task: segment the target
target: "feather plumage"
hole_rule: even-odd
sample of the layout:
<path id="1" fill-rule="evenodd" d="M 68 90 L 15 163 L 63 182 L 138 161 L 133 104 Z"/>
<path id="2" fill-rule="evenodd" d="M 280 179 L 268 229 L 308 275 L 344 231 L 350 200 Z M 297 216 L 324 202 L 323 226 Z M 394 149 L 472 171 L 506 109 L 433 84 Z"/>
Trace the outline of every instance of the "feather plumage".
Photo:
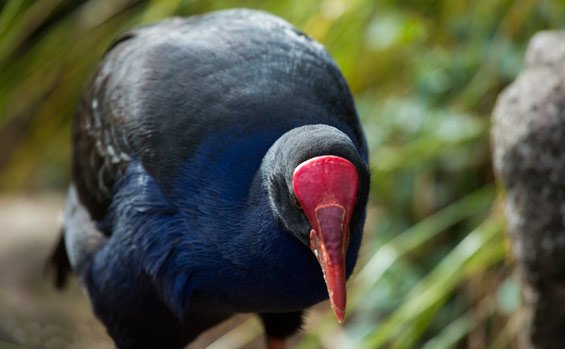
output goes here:
<path id="1" fill-rule="evenodd" d="M 281 19 L 261 12 L 246 10 L 231 10 L 185 19 L 176 18 L 129 32 L 117 39 L 104 58 L 81 100 L 73 129 L 73 183 L 69 192 L 65 217 L 65 238 L 71 264 L 87 291 L 96 312 L 119 347 L 181 347 L 204 330 L 237 312 L 261 313 L 268 333 L 288 336 L 300 327 L 302 310 L 328 297 L 321 270 L 308 244 L 309 223 L 304 215 L 292 202 L 292 169 L 309 158 L 329 154 L 343 157 L 354 165 L 360 176 L 360 191 L 352 218 L 346 264 L 347 276 L 352 272 L 360 245 L 369 183 L 367 147 L 350 92 L 338 68 L 322 47 Z"/>

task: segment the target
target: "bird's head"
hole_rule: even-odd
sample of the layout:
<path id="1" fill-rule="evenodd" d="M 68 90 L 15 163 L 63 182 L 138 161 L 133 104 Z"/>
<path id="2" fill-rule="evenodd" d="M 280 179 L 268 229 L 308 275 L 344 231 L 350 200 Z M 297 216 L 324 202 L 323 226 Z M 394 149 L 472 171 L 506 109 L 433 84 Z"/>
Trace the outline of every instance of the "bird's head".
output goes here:
<path id="1" fill-rule="evenodd" d="M 271 172 L 268 182 L 268 190 L 273 210 L 287 230 L 311 250 L 321 266 L 333 311 L 339 322 L 343 322 L 346 303 L 346 259 L 352 227 L 359 225 L 369 189 L 369 175 L 367 167 L 350 138 L 336 128 L 324 125 L 310 125 L 293 129 L 281 137 L 272 147 L 266 157 Z"/>

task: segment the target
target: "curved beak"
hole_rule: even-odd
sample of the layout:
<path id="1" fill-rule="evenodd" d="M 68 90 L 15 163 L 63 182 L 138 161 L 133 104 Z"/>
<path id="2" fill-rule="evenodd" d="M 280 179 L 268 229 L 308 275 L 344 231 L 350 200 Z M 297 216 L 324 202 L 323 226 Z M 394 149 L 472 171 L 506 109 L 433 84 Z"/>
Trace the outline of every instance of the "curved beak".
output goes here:
<path id="1" fill-rule="evenodd" d="M 329 205 L 316 208 L 315 213 L 319 231 L 312 229 L 310 233 L 310 248 L 314 253 L 322 269 L 327 288 L 332 309 L 339 323 L 343 323 L 345 315 L 346 303 L 345 250 L 347 250 L 348 240 L 347 228 L 345 225 L 345 209 L 337 205 Z"/>

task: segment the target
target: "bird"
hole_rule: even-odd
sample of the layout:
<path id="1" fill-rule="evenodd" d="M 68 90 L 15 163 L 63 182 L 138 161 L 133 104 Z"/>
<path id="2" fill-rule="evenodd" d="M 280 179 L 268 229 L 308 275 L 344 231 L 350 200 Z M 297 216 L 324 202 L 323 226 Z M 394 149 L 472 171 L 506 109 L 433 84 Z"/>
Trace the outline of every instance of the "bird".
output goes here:
<path id="1" fill-rule="evenodd" d="M 81 97 L 73 120 L 71 180 L 64 207 L 63 237 L 54 256 L 59 286 L 63 285 L 69 268 L 75 273 L 95 312 L 118 348 L 183 348 L 206 330 L 238 313 L 256 314 L 264 327 L 268 349 L 285 348 L 287 339 L 302 328 L 306 309 L 328 298 L 338 322 L 344 322 L 346 304 L 346 282 L 355 267 L 361 243 L 370 183 L 367 143 L 348 83 L 324 47 L 279 17 L 258 10 L 234 9 L 183 18 L 177 17 L 130 30 L 117 38 L 108 48 Z"/>

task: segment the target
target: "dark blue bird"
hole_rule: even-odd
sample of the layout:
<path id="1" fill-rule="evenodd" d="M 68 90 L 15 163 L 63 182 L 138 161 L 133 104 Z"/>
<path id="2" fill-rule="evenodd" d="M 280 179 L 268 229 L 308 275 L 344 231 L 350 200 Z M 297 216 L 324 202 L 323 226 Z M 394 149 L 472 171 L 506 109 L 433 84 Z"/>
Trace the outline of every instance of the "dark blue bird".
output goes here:
<path id="1" fill-rule="evenodd" d="M 70 264 L 80 279 L 96 313 L 119 348 L 181 348 L 205 330 L 237 313 L 257 313 L 263 322 L 270 348 L 282 347 L 286 338 L 300 329 L 303 310 L 329 297 L 336 317 L 343 322 L 346 296 L 345 283 L 354 268 L 361 240 L 369 183 L 367 146 L 349 88 L 333 60 L 319 44 L 277 17 L 259 11 L 233 10 L 184 19 L 177 18 L 133 30 L 121 36 L 110 47 L 84 94 L 74 121 L 72 181 L 65 208 L 64 241 Z M 64 250 L 59 250 L 60 277 L 64 275 Z"/>

